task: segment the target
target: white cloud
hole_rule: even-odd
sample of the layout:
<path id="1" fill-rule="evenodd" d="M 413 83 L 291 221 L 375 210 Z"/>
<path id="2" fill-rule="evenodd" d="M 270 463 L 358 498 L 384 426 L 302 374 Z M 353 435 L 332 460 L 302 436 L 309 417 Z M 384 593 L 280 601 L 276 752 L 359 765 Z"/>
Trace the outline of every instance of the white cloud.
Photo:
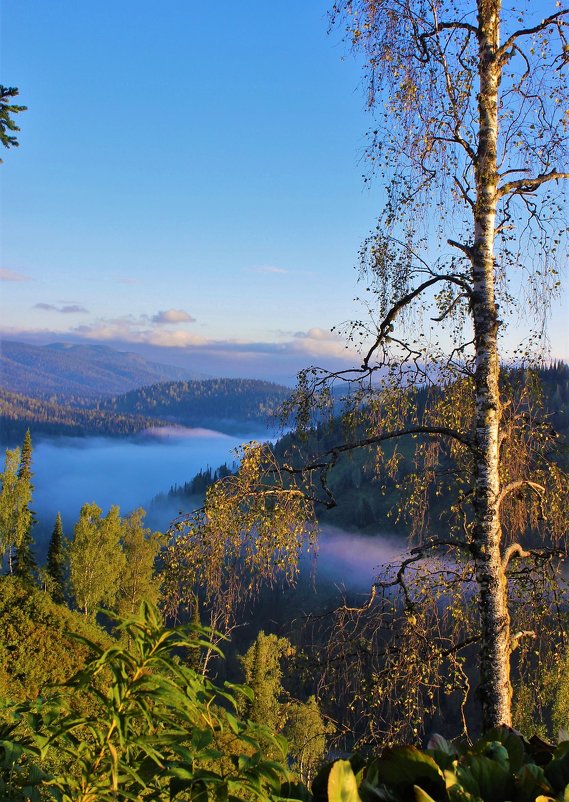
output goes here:
<path id="1" fill-rule="evenodd" d="M 104 342 L 120 348 L 121 344 L 145 345 L 163 348 L 188 349 L 196 355 L 209 356 L 232 361 L 236 364 L 267 359 L 293 361 L 296 366 L 306 365 L 322 360 L 353 364 L 357 363 L 357 353 L 347 347 L 339 335 L 318 327 L 294 333 L 288 333 L 277 341 L 253 341 L 234 338 L 220 339 L 207 338 L 181 329 L 177 330 L 154 324 L 149 316 L 126 315 L 112 319 L 100 319 L 93 322 L 68 328 L 65 332 L 61 331 L 4 329 L 3 334 L 10 337 L 23 336 L 32 336 L 45 342 L 62 337 L 76 341 Z"/>
<path id="2" fill-rule="evenodd" d="M 305 332 L 295 332 L 294 339 L 290 344 L 290 348 L 295 351 L 304 353 L 308 356 L 313 357 L 319 357 L 323 356 L 347 359 L 355 357 L 355 352 L 351 349 L 346 347 L 346 343 L 339 335 L 328 330 L 322 329 L 318 327 L 313 327 Z"/>
<path id="3" fill-rule="evenodd" d="M 72 334 L 89 340 L 120 341 L 125 343 L 154 345 L 162 347 L 175 347 L 202 346 L 208 342 L 206 338 L 195 335 L 185 331 L 167 331 L 144 325 L 145 318 L 138 319 L 128 316 L 111 320 L 100 320 L 91 325 L 79 326 L 71 330 Z"/>
<path id="4" fill-rule="evenodd" d="M 34 305 L 34 308 L 46 311 L 55 311 L 64 314 L 85 314 L 89 311 L 84 307 L 77 304 L 66 304 L 59 307 L 55 305 L 43 302 L 39 302 Z"/>
<path id="5" fill-rule="evenodd" d="M 170 309 L 168 310 L 160 311 L 150 319 L 152 322 L 159 325 L 166 324 L 173 324 L 185 322 L 195 322 L 195 318 L 185 311 L 180 309 Z"/>
<path id="6" fill-rule="evenodd" d="M 270 265 L 263 265 L 263 266 L 248 268 L 249 272 L 264 274 L 287 274 L 289 271 L 285 269 Z"/>
<path id="7" fill-rule="evenodd" d="M 5 268 L 0 268 L 0 281 L 13 282 L 22 282 L 31 281 L 30 277 L 13 271 Z"/>

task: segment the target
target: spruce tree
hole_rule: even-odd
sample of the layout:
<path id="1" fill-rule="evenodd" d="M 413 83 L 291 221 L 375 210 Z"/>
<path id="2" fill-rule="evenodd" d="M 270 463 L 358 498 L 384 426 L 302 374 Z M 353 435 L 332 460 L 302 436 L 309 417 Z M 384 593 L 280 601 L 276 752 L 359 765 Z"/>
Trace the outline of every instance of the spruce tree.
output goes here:
<path id="1" fill-rule="evenodd" d="M 50 588 L 50 592 L 54 602 L 59 603 L 64 603 L 64 564 L 63 541 L 64 537 L 62 525 L 61 514 L 58 512 L 53 532 L 49 544 L 47 556 L 47 572 L 52 581 Z"/>
<path id="2" fill-rule="evenodd" d="M 38 567 L 33 552 L 33 544 L 32 529 L 36 522 L 35 513 L 29 509 L 29 503 L 33 491 L 31 466 L 32 454 L 32 444 L 30 430 L 28 429 L 25 435 L 21 451 L 20 460 L 17 477 L 23 496 L 29 499 L 26 505 L 26 524 L 21 536 L 15 544 L 13 567 L 14 574 L 30 584 L 34 582 Z"/>

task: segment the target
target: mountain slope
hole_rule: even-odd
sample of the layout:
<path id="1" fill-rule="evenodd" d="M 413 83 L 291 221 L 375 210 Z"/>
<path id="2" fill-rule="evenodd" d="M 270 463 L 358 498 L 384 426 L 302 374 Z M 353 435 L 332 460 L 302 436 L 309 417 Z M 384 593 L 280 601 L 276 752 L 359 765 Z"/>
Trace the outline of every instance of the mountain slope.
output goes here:
<path id="1" fill-rule="evenodd" d="M 95 407 L 78 407 L 10 392 L 0 387 L 0 438 L 3 442 L 15 444 L 20 442 L 28 428 L 34 438 L 38 434 L 64 436 L 107 436 L 111 437 L 132 435 L 162 425 L 158 419 L 122 413 L 101 412 Z"/>
<path id="2" fill-rule="evenodd" d="M 35 346 L 20 342 L 3 340 L 0 344 L 0 385 L 9 391 L 37 397 L 60 396 L 80 396 L 93 398 L 120 394 L 137 387 L 164 381 L 188 378 L 190 372 L 173 366 L 154 363 L 134 353 L 118 351 L 106 346 L 56 343 L 45 346 Z"/>
<path id="3" fill-rule="evenodd" d="M 100 410 L 114 413 L 133 414 L 148 417 L 156 417 L 187 426 L 202 426 L 218 428 L 222 425 L 234 422 L 267 425 L 290 394 L 289 388 L 266 381 L 243 379 L 210 379 L 161 383 L 131 391 L 120 396 L 102 401 L 99 405 Z"/>

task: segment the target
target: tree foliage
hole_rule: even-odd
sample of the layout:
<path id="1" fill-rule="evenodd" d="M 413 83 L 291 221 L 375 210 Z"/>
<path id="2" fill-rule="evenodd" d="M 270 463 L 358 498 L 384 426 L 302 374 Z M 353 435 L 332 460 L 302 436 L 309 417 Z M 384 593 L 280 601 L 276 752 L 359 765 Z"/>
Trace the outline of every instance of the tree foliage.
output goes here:
<path id="1" fill-rule="evenodd" d="M 10 574 L 13 570 L 13 555 L 14 549 L 19 549 L 29 533 L 33 519 L 29 506 L 32 494 L 32 486 L 26 471 L 20 472 L 21 460 L 22 453 L 20 448 L 6 450 L 6 454 L 4 471 L 0 475 L 1 486 L 0 495 L 0 557 L 4 558 L 7 554 Z"/>
<path id="2" fill-rule="evenodd" d="M 303 467 L 323 471 L 355 448 L 377 446 L 401 437 L 417 438 L 417 468 L 410 480 L 408 509 L 413 515 L 417 545 L 409 560 L 382 584 L 401 591 L 402 609 L 411 618 L 417 614 L 405 577 L 420 558 L 429 557 L 469 568 L 456 572 L 467 596 L 477 593 L 475 625 L 480 672 L 476 684 L 486 727 L 511 722 L 510 661 L 520 641 L 512 625 L 512 607 L 517 595 L 512 578 L 525 575 L 546 554 L 513 540 L 528 527 L 537 531 L 549 508 L 547 532 L 554 553 L 566 553 L 567 478 L 550 455 L 554 435 L 535 413 L 529 388 L 511 386 L 510 377 L 499 370 L 506 353 L 498 338 L 506 321 L 518 311 L 517 292 L 535 309 L 546 309 L 558 285 L 557 269 L 567 240 L 562 196 L 569 139 L 566 32 L 569 12 L 557 3 L 545 17 L 540 9 L 519 6 L 512 14 L 497 0 L 458 3 L 453 0 L 337 0 L 332 19 L 343 26 L 349 41 L 364 57 L 373 123 L 368 158 L 384 184 L 385 204 L 376 228 L 361 248 L 361 274 L 368 291 L 369 320 L 358 321 L 348 328 L 348 338 L 361 352 L 360 367 L 332 374 L 315 368 L 303 371 L 294 401 L 300 423 L 306 422 L 313 406 L 329 406 L 333 385 L 347 382 L 346 419 L 356 429 L 362 423 L 365 435 L 337 446 Z M 432 494 L 447 494 L 450 475 L 457 491 L 450 504 L 457 525 L 452 537 L 441 536 L 427 514 Z M 410 386 L 433 388 L 429 403 L 412 417 Z M 422 626 L 414 638 L 418 646 L 431 637 Z M 385 470 L 394 470 L 399 455 L 395 449 Z M 514 356 L 523 359 L 530 353 L 527 341 Z M 460 646 L 461 638 L 442 650 L 452 655 Z M 442 575 L 435 571 L 435 589 Z"/>
<path id="3" fill-rule="evenodd" d="M 46 572 L 50 580 L 49 592 L 55 602 L 60 603 L 64 602 L 65 571 L 64 536 L 61 515 L 58 511 L 48 548 L 47 557 Z"/>
<path id="4" fill-rule="evenodd" d="M 107 515 L 103 518 L 101 509 L 94 503 L 87 503 L 82 507 L 79 519 L 74 528 L 74 536 L 69 546 L 69 561 L 70 583 L 77 606 L 85 615 L 92 616 L 100 605 L 113 606 L 117 598 L 121 576 L 127 560 L 119 545 L 122 533 L 119 508 L 115 506 L 111 507 Z"/>
<path id="5" fill-rule="evenodd" d="M 276 750 L 284 760 L 286 744 L 265 727 L 238 719 L 235 694 L 250 693 L 245 687 L 217 687 L 174 655 L 212 646 L 207 630 L 192 625 L 166 630 L 156 609 L 144 602 L 138 614 L 118 624 L 131 648 L 113 647 L 106 649 L 78 635 L 78 640 L 91 649 L 95 656 L 65 683 L 59 696 L 17 708 L 18 720 L 27 725 L 34 736 L 26 738 L 21 726 L 10 734 L 12 766 L 25 747 L 33 754 L 43 773 L 31 790 L 64 802 L 100 802 L 122 800 L 163 800 L 209 798 L 241 800 L 271 800 L 280 797 L 281 785 L 287 776 L 284 765 L 264 758 L 267 749 Z M 79 692 L 93 698 L 93 712 L 80 716 L 69 708 L 70 699 Z M 63 765 L 56 771 L 49 771 L 49 755 L 56 752 Z M 97 678 L 106 671 L 112 679 L 101 690 Z"/>
<path id="6" fill-rule="evenodd" d="M 125 564 L 120 577 L 117 601 L 117 610 L 120 616 L 130 616 L 135 614 L 143 600 L 153 604 L 157 604 L 160 596 L 160 580 L 156 573 L 155 566 L 158 555 L 164 543 L 164 538 L 159 532 L 153 532 L 144 526 L 145 510 L 138 508 L 122 520 L 121 545 L 125 560 Z"/>
<path id="7" fill-rule="evenodd" d="M 312 506 L 301 486 L 282 472 L 269 447 L 254 442 L 243 447 L 238 474 L 227 476 L 208 488 L 204 508 L 191 516 L 183 516 L 171 529 L 172 538 L 164 554 L 163 583 L 164 606 L 168 615 L 175 618 L 181 615 L 196 616 L 221 632 L 228 633 L 239 619 L 240 610 L 254 598 L 263 585 L 272 585 L 279 579 L 292 583 L 298 574 L 300 557 L 304 548 L 310 548 L 314 539 L 314 516 Z"/>
<path id="8" fill-rule="evenodd" d="M 243 700 L 242 709 L 248 718 L 266 725 L 274 732 L 283 733 L 287 739 L 292 767 L 302 782 L 308 785 L 321 765 L 326 754 L 329 737 L 334 731 L 333 725 L 324 721 L 321 711 L 314 695 L 310 696 L 306 702 L 300 702 L 291 698 L 283 684 L 283 663 L 290 674 L 296 651 L 288 639 L 260 631 L 255 640 L 242 659 L 245 681 L 253 692 L 253 698 Z"/>
<path id="9" fill-rule="evenodd" d="M 14 104 L 12 100 L 18 96 L 19 92 L 17 88 L 0 85 L 0 142 L 5 148 L 18 147 L 19 143 L 15 134 L 20 130 L 14 119 L 15 115 L 27 110 L 26 106 Z"/>

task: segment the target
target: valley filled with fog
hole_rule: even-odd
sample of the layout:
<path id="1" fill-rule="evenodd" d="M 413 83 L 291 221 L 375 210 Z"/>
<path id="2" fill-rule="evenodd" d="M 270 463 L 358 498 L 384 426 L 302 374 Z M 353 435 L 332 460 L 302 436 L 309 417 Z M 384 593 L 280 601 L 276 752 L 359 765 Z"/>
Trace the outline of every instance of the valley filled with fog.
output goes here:
<path id="1" fill-rule="evenodd" d="M 65 535 L 70 539 L 83 504 L 94 502 L 106 513 L 111 505 L 118 505 L 123 516 L 142 506 L 147 512 L 146 523 L 154 530 L 165 531 L 180 512 L 191 512 L 179 498 L 162 500 L 160 504 L 152 503 L 156 496 L 167 493 L 172 486 L 184 484 L 208 466 L 214 469 L 223 464 L 233 465 L 239 445 L 254 438 L 252 432 L 234 436 L 207 429 L 159 429 L 131 438 L 77 437 L 40 438 L 34 444 L 32 465 L 34 490 L 32 506 L 37 519 L 34 534 L 39 557 L 43 560 L 57 513 L 61 513 Z M 323 526 L 320 535 L 316 575 L 320 581 L 325 580 L 355 588 L 368 586 L 379 565 L 389 561 L 406 546 L 402 539 L 387 535 L 372 536 L 343 531 L 335 527 Z"/>

